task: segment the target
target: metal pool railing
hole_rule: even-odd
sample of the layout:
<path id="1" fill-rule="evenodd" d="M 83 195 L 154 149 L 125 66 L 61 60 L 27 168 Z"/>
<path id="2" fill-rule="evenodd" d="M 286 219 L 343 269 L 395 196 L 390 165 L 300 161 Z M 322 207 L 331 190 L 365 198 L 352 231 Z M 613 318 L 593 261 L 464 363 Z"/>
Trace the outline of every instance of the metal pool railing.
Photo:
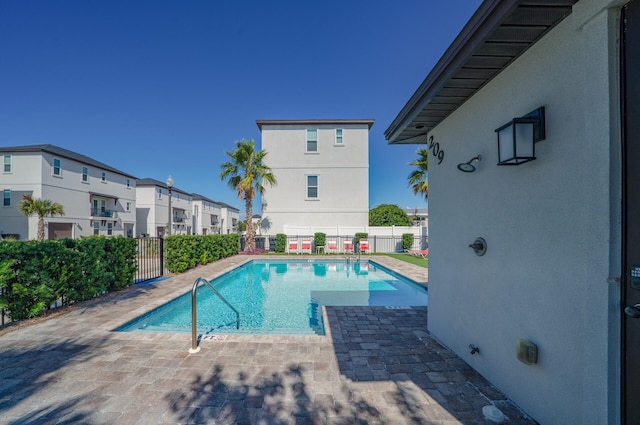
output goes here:
<path id="1" fill-rule="evenodd" d="M 236 328 L 239 329 L 240 320 L 240 316 L 238 311 L 222 296 L 209 281 L 201 277 L 199 277 L 194 283 L 192 290 L 191 298 L 192 304 L 192 345 L 190 349 L 189 348 L 189 353 L 195 353 L 199 352 L 200 348 L 198 345 L 197 336 L 197 325 L 196 302 L 196 295 L 197 289 L 200 283 L 206 284 L 213 292 L 217 296 L 230 308 L 235 312 L 236 316 Z"/>

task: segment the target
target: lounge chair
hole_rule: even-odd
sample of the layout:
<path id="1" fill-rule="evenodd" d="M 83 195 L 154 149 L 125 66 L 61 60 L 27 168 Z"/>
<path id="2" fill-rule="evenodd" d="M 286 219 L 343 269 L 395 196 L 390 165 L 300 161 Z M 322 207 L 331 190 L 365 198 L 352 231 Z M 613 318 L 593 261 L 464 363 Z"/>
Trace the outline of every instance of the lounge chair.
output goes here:
<path id="1" fill-rule="evenodd" d="M 359 242 L 360 252 L 363 253 L 369 253 L 369 241 L 366 239 L 361 239 Z"/>
<path id="2" fill-rule="evenodd" d="M 418 257 L 422 257 L 423 259 L 427 259 L 428 257 L 428 248 L 423 250 L 419 249 L 411 249 L 406 251 L 407 254 L 413 255 Z"/>
<path id="3" fill-rule="evenodd" d="M 328 240 L 327 243 L 327 252 L 330 253 L 337 253 L 338 251 L 337 241 L 335 240 Z"/>
<path id="4" fill-rule="evenodd" d="M 343 241 L 343 249 L 345 253 L 352 253 L 353 251 L 353 242 L 350 240 L 347 240 Z"/>
<path id="5" fill-rule="evenodd" d="M 289 240 L 288 245 L 288 253 L 299 253 L 298 250 L 298 241 L 296 240 Z"/>
<path id="6" fill-rule="evenodd" d="M 311 241 L 309 240 L 302 240 L 301 248 L 301 252 L 304 253 L 311 253 Z"/>

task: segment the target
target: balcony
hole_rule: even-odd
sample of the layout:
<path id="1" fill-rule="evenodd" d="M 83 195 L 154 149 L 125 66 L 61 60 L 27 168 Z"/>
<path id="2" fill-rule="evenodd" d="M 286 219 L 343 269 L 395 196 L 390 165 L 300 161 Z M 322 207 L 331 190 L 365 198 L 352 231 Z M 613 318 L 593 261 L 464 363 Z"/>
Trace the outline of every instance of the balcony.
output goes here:
<path id="1" fill-rule="evenodd" d="M 184 223 L 185 221 L 185 217 L 183 216 L 175 216 L 172 218 L 172 222 L 175 223 Z"/>
<path id="2" fill-rule="evenodd" d="M 99 208 L 98 209 L 92 208 L 90 212 L 91 217 L 94 218 L 117 218 L 117 212 L 118 211 Z"/>

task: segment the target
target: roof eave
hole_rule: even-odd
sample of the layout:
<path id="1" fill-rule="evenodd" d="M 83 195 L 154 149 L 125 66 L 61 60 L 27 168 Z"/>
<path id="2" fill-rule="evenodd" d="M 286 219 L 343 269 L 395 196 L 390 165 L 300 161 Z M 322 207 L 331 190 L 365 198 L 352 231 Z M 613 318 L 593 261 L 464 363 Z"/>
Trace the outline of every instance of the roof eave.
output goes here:
<path id="1" fill-rule="evenodd" d="M 569 14 L 572 6 L 579 0 L 486 0 L 480 6 L 419 87 L 384 133 L 389 144 L 410 144 L 421 143 L 419 136 L 424 136 L 514 61 L 518 57 L 541 38 L 554 26 Z M 521 14 L 515 11 L 520 7 L 527 9 L 542 8 L 555 9 L 556 16 L 549 21 L 550 25 L 539 26 L 544 29 L 539 35 L 526 43 L 522 43 L 514 55 L 506 55 L 502 57 L 503 61 L 491 74 L 478 79 L 475 87 L 467 89 L 465 94 L 460 96 L 441 109 L 434 108 L 427 121 L 421 122 L 412 131 L 407 131 L 410 126 L 437 96 L 443 96 L 443 92 L 452 88 L 445 88 L 474 58 L 474 53 L 478 53 L 487 46 L 493 34 L 504 28 L 513 27 L 513 20 L 522 19 Z M 526 27 L 527 22 L 515 22 Z"/>
<path id="2" fill-rule="evenodd" d="M 255 121 L 261 132 L 264 125 L 367 125 L 369 131 L 375 122 L 373 119 L 358 119 L 360 120 L 352 119 L 308 119 L 306 120 L 257 120 Z"/>

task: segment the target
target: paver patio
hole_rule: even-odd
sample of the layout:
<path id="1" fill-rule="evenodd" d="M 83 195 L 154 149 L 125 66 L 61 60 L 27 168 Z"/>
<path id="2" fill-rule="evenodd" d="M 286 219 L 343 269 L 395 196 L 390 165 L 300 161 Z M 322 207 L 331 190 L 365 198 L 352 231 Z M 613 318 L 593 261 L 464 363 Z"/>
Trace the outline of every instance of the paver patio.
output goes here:
<path id="1" fill-rule="evenodd" d="M 463 361 L 432 338 L 426 330 L 427 308 L 329 307 L 325 309 L 327 336 L 230 335 L 216 339 L 202 339 L 200 353 L 189 355 L 190 335 L 111 332 L 117 326 L 189 290 L 197 276 L 214 278 L 253 257 L 235 256 L 150 285 L 133 287 L 115 296 L 79 305 L 71 311 L 38 324 L 20 328 L 0 336 L 0 424 L 176 424 L 482 424 L 492 423 L 483 418 L 482 407 L 493 403 L 507 416 L 509 424 L 533 424 L 514 405 Z M 428 277 L 425 269 L 388 257 L 373 257 L 376 261 L 424 284 Z"/>

